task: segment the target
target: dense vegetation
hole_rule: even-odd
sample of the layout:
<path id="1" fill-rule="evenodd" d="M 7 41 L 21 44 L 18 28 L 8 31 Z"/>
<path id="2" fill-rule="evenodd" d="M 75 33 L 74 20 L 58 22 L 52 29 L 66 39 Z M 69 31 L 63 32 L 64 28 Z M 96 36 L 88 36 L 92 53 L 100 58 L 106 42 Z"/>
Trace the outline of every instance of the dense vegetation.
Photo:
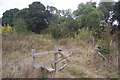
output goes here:
<path id="1" fill-rule="evenodd" d="M 111 38 L 113 34 L 116 34 L 119 29 L 120 24 L 119 23 L 120 21 L 119 16 L 120 18 L 119 11 L 120 13 L 119 8 L 120 2 L 116 2 L 116 4 L 113 0 L 113 2 L 99 2 L 99 7 L 98 5 L 97 7 L 95 2 L 87 2 L 86 4 L 80 3 L 78 6 L 77 10 L 76 10 L 72 12 L 71 9 L 63 10 L 58 10 L 56 7 L 52 6 L 46 6 L 46 7 L 40 2 L 33 2 L 33 3 L 29 5 L 29 8 L 25 8 L 20 10 L 16 8 L 8 10 L 7 11 L 3 13 L 2 22 L 3 27 L 7 26 L 7 25 L 12 27 L 11 31 L 8 32 L 13 32 L 23 34 L 33 33 L 40 34 L 51 34 L 55 39 L 70 37 L 75 37 L 75 35 L 79 35 L 81 30 L 83 29 L 84 30 L 89 32 L 87 33 L 91 33 L 91 36 L 93 36 L 96 43 L 98 43 L 103 46 L 104 46 L 107 51 L 109 49 L 106 49 L 109 45 Z M 118 23 L 119 24 L 113 25 L 113 24 L 116 20 Z M 4 28 L 3 28 L 3 30 L 8 30 Z M 84 37 L 84 36 L 85 35 L 81 36 Z M 108 53 L 108 52 L 109 51 L 105 52 Z"/>

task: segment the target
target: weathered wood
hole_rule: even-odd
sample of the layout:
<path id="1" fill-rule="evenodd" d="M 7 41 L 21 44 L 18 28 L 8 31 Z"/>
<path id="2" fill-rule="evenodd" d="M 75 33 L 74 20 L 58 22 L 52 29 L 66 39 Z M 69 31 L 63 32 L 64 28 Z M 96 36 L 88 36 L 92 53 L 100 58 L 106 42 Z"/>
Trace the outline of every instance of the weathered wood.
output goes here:
<path id="1" fill-rule="evenodd" d="M 80 48 L 76 48 L 72 49 L 63 49 L 60 51 L 65 51 L 70 52 L 78 50 L 80 50 Z"/>
<path id="2" fill-rule="evenodd" d="M 54 56 L 54 60 L 59 60 L 58 55 L 58 53 L 55 53 Z M 58 62 L 55 62 L 55 71 L 58 72 Z"/>
<path id="3" fill-rule="evenodd" d="M 107 60 L 107 58 L 104 58 L 106 57 L 99 52 L 99 48 L 101 48 L 101 46 L 99 45 L 95 45 L 95 51 L 94 56 L 95 58 L 98 53 L 103 59 Z"/>
<path id="4" fill-rule="evenodd" d="M 36 68 L 39 68 L 44 66 L 47 65 L 59 62 L 62 60 L 66 59 L 67 58 L 71 56 L 69 55 L 63 58 L 59 58 L 55 60 L 48 61 L 44 62 L 41 62 L 40 64 L 32 65 Z"/>
<path id="5" fill-rule="evenodd" d="M 42 55 L 53 54 L 60 52 L 59 51 L 53 50 L 55 51 L 42 52 L 34 54 L 34 56 Z M 79 48 L 74 48 L 76 49 L 64 49 L 60 50 L 61 53 L 63 51 L 71 52 L 69 51 L 79 50 Z"/>
<path id="6" fill-rule="evenodd" d="M 34 57 L 35 51 L 35 49 L 33 49 L 31 50 L 32 58 L 32 62 L 33 66 L 35 62 L 35 55 Z"/>
<path id="7" fill-rule="evenodd" d="M 56 70 L 52 68 L 45 67 L 45 69 L 49 72 L 54 72 Z"/>
<path id="8" fill-rule="evenodd" d="M 58 69 L 61 70 L 69 64 L 64 64 L 63 66 Z"/>
<path id="9" fill-rule="evenodd" d="M 38 56 L 39 54 L 39 56 L 43 55 L 52 54 L 58 53 L 58 51 L 49 51 L 47 52 L 43 52 L 34 54 L 34 56 Z"/>
<path id="10" fill-rule="evenodd" d="M 53 76 L 55 69 L 50 68 L 46 67 L 41 67 L 42 71 L 42 78 L 53 78 Z"/>
<path id="11" fill-rule="evenodd" d="M 46 67 L 41 67 L 41 74 L 42 72 L 41 77 L 44 78 L 48 78 L 48 73 L 46 69 L 44 68 Z"/>
<path id="12" fill-rule="evenodd" d="M 48 78 L 48 74 L 50 78 L 53 78 L 53 74 L 54 70 L 56 73 L 60 70 L 61 70 L 68 65 L 68 62 L 70 62 L 68 58 L 72 55 L 70 54 L 65 54 L 64 50 L 65 52 L 65 49 L 63 50 L 52 51 L 37 53 L 35 53 L 35 49 L 33 49 L 31 50 L 32 56 L 32 63 L 34 68 L 41 68 L 42 76 L 42 78 Z M 35 58 L 38 56 L 47 55 L 48 54 L 54 54 L 54 60 L 43 62 L 42 62 L 39 64 L 35 64 Z M 58 66 L 60 61 L 62 61 L 63 60 L 67 61 L 66 62 L 63 66 L 59 68 Z M 56 69 L 50 68 L 45 67 L 45 66 L 50 64 L 54 64 L 54 68 Z M 66 49 L 66 51 L 70 52 L 71 51 L 76 50 L 74 49 L 68 49 L 70 50 Z M 62 52 L 64 53 L 61 53 Z M 61 56 L 58 56 L 59 55 Z"/>
<path id="13" fill-rule="evenodd" d="M 61 60 L 63 59 L 61 58 L 57 60 L 54 60 L 43 62 L 39 63 L 41 64 L 33 65 L 35 68 L 39 68 L 44 66 L 47 65 L 55 63 L 60 61 Z"/>
<path id="14" fill-rule="evenodd" d="M 107 60 L 107 58 L 105 58 L 99 51 L 97 52 L 103 59 Z"/>

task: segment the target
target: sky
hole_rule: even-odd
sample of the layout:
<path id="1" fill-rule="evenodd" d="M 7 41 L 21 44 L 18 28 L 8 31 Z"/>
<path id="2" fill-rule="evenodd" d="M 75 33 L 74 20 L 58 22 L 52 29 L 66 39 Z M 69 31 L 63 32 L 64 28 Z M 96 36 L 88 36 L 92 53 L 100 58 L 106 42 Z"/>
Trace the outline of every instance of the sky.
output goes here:
<path id="1" fill-rule="evenodd" d="M 58 9 L 61 10 L 65 9 L 63 10 L 67 9 L 71 9 L 73 11 L 77 9 L 78 4 L 82 3 L 80 2 L 85 3 L 91 1 L 91 0 L 0 0 L 0 18 L 1 18 L 3 13 L 7 10 L 16 8 L 20 9 L 27 8 L 29 4 L 33 3 L 31 2 L 39 1 L 46 6 L 48 5 L 53 6 L 54 6 Z M 94 2 L 99 2 L 99 0 L 92 0 Z M 116 1 L 118 0 L 114 0 Z"/>

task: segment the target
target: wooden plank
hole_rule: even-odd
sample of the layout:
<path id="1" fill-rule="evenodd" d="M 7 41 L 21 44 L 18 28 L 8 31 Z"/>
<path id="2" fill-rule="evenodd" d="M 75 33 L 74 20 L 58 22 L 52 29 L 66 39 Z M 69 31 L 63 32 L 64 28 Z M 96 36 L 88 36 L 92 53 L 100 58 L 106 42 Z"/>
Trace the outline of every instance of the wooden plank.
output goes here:
<path id="1" fill-rule="evenodd" d="M 42 78 L 53 78 L 53 74 L 54 76 L 53 71 L 54 73 L 55 69 L 46 67 L 41 67 L 42 72 L 41 70 L 42 73 L 41 76 L 42 74 Z"/>
<path id="2" fill-rule="evenodd" d="M 47 70 L 49 72 L 54 72 L 55 70 L 56 69 L 45 67 L 41 67 Z"/>
<path id="3" fill-rule="evenodd" d="M 99 55 L 106 60 L 108 59 L 106 58 L 105 58 L 99 51 L 98 53 Z"/>
<path id="4" fill-rule="evenodd" d="M 66 51 L 70 52 L 71 51 L 80 50 L 80 48 L 76 48 L 72 49 L 64 49 L 60 51 Z"/>
<path id="5" fill-rule="evenodd" d="M 71 55 L 69 55 L 63 58 L 59 58 L 58 60 L 54 60 L 43 62 L 39 63 L 41 64 L 32 65 L 36 68 L 40 68 L 46 65 L 56 63 L 69 57 Z"/>
<path id="6" fill-rule="evenodd" d="M 64 64 L 63 66 L 58 69 L 61 70 L 69 64 Z"/>
<path id="7" fill-rule="evenodd" d="M 58 53 L 60 51 L 48 51 L 46 52 L 42 52 L 34 54 L 34 56 L 42 55 L 53 54 Z M 60 52 L 64 51 L 71 52 L 69 51 L 79 50 L 79 48 L 74 48 L 76 49 L 65 49 L 61 50 Z"/>
<path id="8" fill-rule="evenodd" d="M 34 56 L 42 55 L 53 54 L 57 53 L 59 51 L 50 51 L 46 52 L 43 52 L 34 54 Z"/>
<path id="9" fill-rule="evenodd" d="M 49 64 L 52 64 L 60 61 L 61 60 L 63 59 L 61 58 L 57 60 L 45 61 L 47 62 L 41 62 L 40 64 L 34 65 L 35 68 L 39 68 Z"/>

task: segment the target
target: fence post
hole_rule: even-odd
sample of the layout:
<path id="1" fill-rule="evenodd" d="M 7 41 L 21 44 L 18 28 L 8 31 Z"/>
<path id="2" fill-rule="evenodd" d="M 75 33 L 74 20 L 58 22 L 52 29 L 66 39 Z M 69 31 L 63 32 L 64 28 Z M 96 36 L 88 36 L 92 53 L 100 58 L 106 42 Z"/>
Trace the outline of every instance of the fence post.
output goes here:
<path id="1" fill-rule="evenodd" d="M 54 54 L 54 60 L 58 60 L 58 53 L 60 52 L 58 52 Z M 55 70 L 57 74 L 58 71 L 58 62 L 56 62 L 55 65 Z"/>
<path id="2" fill-rule="evenodd" d="M 96 63 L 97 62 L 98 54 L 97 55 L 98 51 L 98 45 L 95 45 L 93 56 L 93 63 Z"/>
<path id="3" fill-rule="evenodd" d="M 32 56 L 32 64 L 34 67 L 35 58 L 34 53 L 35 55 L 35 49 L 33 49 L 31 50 Z"/>
<path id="4" fill-rule="evenodd" d="M 41 71 L 42 75 L 41 73 L 42 78 L 48 78 L 48 71 L 44 68 L 46 67 L 41 67 Z"/>

